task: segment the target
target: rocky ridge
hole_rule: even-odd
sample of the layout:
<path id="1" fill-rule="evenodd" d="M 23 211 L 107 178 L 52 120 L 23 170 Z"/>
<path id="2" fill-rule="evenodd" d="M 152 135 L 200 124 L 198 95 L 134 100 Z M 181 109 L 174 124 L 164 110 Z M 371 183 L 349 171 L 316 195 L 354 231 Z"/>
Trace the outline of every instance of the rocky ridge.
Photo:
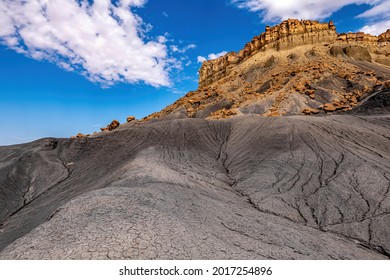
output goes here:
<path id="1" fill-rule="evenodd" d="M 326 42 L 353 43 L 359 43 L 364 42 L 371 43 L 390 42 L 390 30 L 377 37 L 372 35 L 361 32 L 344 34 L 337 34 L 335 25 L 332 20 L 328 23 L 320 23 L 317 21 L 289 19 L 276 26 L 272 27 L 267 26 L 265 32 L 260 35 L 253 38 L 251 42 L 247 43 L 243 49 L 237 53 L 231 52 L 221 57 L 214 60 L 204 62 L 199 72 L 199 88 L 207 86 L 225 76 L 229 73 L 229 68 L 239 63 L 261 51 L 265 52 L 270 49 L 274 49 L 278 51 L 289 49 L 299 46 Z"/>
<path id="2" fill-rule="evenodd" d="M 350 110 L 366 97 L 373 92 L 388 88 L 390 84 L 390 30 L 378 36 L 361 33 L 338 34 L 332 21 L 325 23 L 314 21 L 289 19 L 274 27 L 267 27 L 263 34 L 257 36 L 238 53 L 231 52 L 217 59 L 204 62 L 199 72 L 199 88 L 189 93 L 163 110 L 146 117 L 142 121 L 177 118 L 195 118 L 218 119 L 245 114 L 257 114 L 269 116 L 327 113 Z"/>

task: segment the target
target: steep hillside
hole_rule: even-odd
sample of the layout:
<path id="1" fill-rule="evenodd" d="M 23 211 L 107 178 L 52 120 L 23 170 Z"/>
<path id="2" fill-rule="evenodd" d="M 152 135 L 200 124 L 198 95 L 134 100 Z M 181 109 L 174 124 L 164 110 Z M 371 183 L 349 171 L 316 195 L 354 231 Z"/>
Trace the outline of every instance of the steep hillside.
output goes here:
<path id="1" fill-rule="evenodd" d="M 72 139 L 46 139 L 23 145 L 0 148 L 0 197 L 2 213 L 0 232 L 0 259 L 271 259 L 387 259 L 390 254 L 389 240 L 390 232 L 390 119 L 388 115 L 372 116 L 337 116 L 315 117 L 301 116 L 277 118 L 247 116 L 218 121 L 195 119 L 164 121 L 139 125 L 125 124 L 116 130 L 88 138 Z"/>

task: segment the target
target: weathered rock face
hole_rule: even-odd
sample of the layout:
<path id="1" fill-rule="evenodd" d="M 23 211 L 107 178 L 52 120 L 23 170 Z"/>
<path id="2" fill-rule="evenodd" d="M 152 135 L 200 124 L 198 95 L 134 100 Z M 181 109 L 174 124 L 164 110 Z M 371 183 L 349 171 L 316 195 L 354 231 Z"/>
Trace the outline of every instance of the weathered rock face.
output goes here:
<path id="1" fill-rule="evenodd" d="M 137 119 L 133 116 L 129 116 L 128 118 L 127 116 L 127 122 L 132 122 L 136 120 Z"/>
<path id="2" fill-rule="evenodd" d="M 371 62 L 372 60 L 372 58 L 370 54 L 366 48 L 359 46 L 349 46 L 344 49 L 344 50 L 347 56 L 352 57 L 358 60 Z"/>
<path id="3" fill-rule="evenodd" d="M 202 88 L 229 75 L 237 64 L 241 63 L 250 57 L 261 51 L 274 50 L 281 51 L 304 45 L 308 45 L 326 42 L 333 43 L 337 43 L 345 48 L 349 44 L 363 44 L 363 47 L 370 47 L 372 51 L 376 51 L 377 43 L 390 42 L 390 29 L 386 32 L 378 36 L 375 36 L 361 32 L 337 34 L 335 26 L 331 20 L 329 23 L 320 23 L 317 21 L 289 19 L 274 27 L 266 27 L 266 31 L 260 35 L 253 38 L 251 42 L 247 43 L 243 49 L 237 53 L 231 52 L 222 57 L 209 61 L 204 62 L 199 72 L 199 87 Z M 371 61 L 367 54 L 364 54 L 364 59 L 362 55 L 358 55 L 360 60 Z M 379 62 L 388 65 L 387 61 L 380 57 Z M 342 54 L 339 49 L 335 55 Z"/>
<path id="4" fill-rule="evenodd" d="M 289 19 L 276 26 L 272 27 L 267 26 L 265 32 L 260 35 L 253 38 L 252 41 L 246 44 L 243 50 L 237 53 L 231 52 L 220 58 L 210 61 L 204 62 L 199 72 L 199 88 L 206 86 L 223 77 L 229 72 L 229 66 L 233 66 L 239 63 L 260 51 L 263 51 L 271 49 L 279 50 L 283 50 L 302 45 L 334 41 L 337 37 L 336 29 L 332 21 L 328 23 L 320 23 L 317 21 Z"/>
<path id="5" fill-rule="evenodd" d="M 382 34 L 378 36 L 378 41 L 381 42 L 390 42 L 390 29 L 387 30 L 387 31 Z"/>

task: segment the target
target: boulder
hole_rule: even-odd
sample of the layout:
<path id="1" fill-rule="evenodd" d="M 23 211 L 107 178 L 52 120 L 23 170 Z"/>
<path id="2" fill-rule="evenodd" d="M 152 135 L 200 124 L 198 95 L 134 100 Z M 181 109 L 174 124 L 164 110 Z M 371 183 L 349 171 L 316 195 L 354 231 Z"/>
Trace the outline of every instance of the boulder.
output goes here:
<path id="1" fill-rule="evenodd" d="M 319 113 L 319 110 L 312 108 L 306 108 L 302 110 L 302 113 L 306 115 L 317 114 Z"/>
<path id="2" fill-rule="evenodd" d="M 349 46 L 345 48 L 344 49 L 344 53 L 349 57 L 351 57 L 358 60 L 371 62 L 372 60 L 372 58 L 370 54 L 367 49 L 367 48 L 359 46 Z"/>
<path id="3" fill-rule="evenodd" d="M 330 103 L 326 103 L 325 105 L 324 103 L 323 110 L 327 112 L 332 112 L 336 111 L 336 109 L 334 105 Z"/>
<path id="4" fill-rule="evenodd" d="M 132 122 L 136 120 L 137 119 L 133 116 L 129 116 L 128 118 L 127 116 L 127 122 Z"/>
<path id="5" fill-rule="evenodd" d="M 387 30 L 387 31 L 383 33 L 378 36 L 378 41 L 381 42 L 390 42 L 390 29 Z"/>
<path id="6" fill-rule="evenodd" d="M 115 129 L 120 125 L 119 121 L 115 120 L 113 120 L 107 127 L 103 128 L 101 128 L 101 131 L 111 131 Z"/>
<path id="7" fill-rule="evenodd" d="M 330 50 L 330 54 L 335 57 L 337 57 L 338 55 L 342 55 L 340 56 L 344 55 L 344 52 L 342 47 L 338 46 L 332 46 Z"/>

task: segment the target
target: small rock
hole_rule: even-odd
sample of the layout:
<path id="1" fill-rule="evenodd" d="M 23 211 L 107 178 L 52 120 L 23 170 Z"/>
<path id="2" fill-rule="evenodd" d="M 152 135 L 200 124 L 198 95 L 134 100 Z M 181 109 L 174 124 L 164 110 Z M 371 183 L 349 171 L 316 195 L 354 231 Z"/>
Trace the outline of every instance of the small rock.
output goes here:
<path id="1" fill-rule="evenodd" d="M 327 104 L 324 104 L 323 110 L 327 112 L 332 112 L 336 111 L 336 109 L 334 105 L 330 103 L 325 103 Z"/>
<path id="2" fill-rule="evenodd" d="M 137 119 L 133 116 L 129 116 L 128 118 L 127 116 L 127 122 L 132 122 L 136 120 Z"/>
<path id="3" fill-rule="evenodd" d="M 302 110 L 302 113 L 306 115 L 317 114 L 319 113 L 319 110 L 312 108 L 306 108 Z"/>
<path id="4" fill-rule="evenodd" d="M 119 121 L 115 120 L 113 120 L 107 127 L 103 128 L 101 128 L 101 131 L 111 131 L 115 129 L 120 125 Z"/>

